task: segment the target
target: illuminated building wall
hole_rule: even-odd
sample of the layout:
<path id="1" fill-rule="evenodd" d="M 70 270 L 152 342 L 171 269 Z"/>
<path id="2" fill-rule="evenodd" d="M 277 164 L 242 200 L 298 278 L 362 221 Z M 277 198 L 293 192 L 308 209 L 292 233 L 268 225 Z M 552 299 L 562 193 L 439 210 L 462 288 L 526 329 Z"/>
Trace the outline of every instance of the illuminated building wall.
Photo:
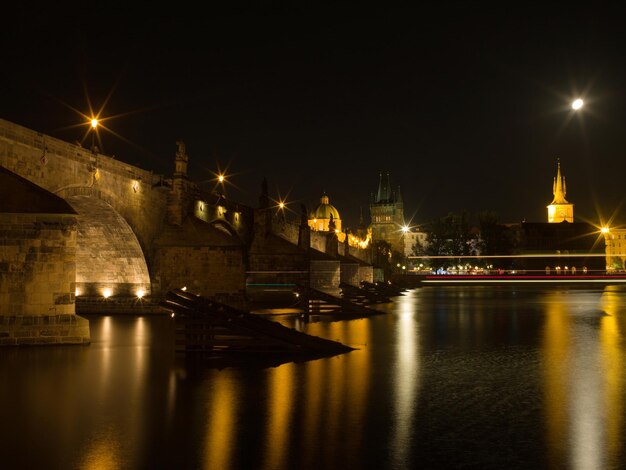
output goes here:
<path id="1" fill-rule="evenodd" d="M 607 270 L 612 272 L 623 271 L 626 267 L 626 229 L 610 229 L 610 231 L 605 234 L 606 250 L 606 264 Z"/>
<path id="2" fill-rule="evenodd" d="M 412 230 L 402 234 L 402 238 L 404 243 L 404 249 L 403 254 L 406 256 L 412 256 L 415 254 L 421 254 L 419 253 L 414 253 L 414 248 L 417 244 L 423 248 L 427 247 L 427 238 L 428 234 L 425 232 L 414 231 Z"/>

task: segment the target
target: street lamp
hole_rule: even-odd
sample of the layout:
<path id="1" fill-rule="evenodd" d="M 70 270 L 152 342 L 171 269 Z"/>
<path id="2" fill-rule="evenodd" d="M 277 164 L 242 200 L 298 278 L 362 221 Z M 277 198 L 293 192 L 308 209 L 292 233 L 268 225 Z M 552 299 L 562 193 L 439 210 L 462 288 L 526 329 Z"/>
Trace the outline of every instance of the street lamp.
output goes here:
<path id="1" fill-rule="evenodd" d="M 95 136 L 97 132 L 97 128 L 99 123 L 97 118 L 92 118 L 90 121 L 91 128 L 92 132 L 92 140 L 91 151 L 97 154 L 96 150 L 95 141 Z"/>
<path id="2" fill-rule="evenodd" d="M 572 102 L 571 106 L 573 110 L 578 110 L 582 108 L 584 104 L 583 100 L 581 98 L 577 98 Z"/>

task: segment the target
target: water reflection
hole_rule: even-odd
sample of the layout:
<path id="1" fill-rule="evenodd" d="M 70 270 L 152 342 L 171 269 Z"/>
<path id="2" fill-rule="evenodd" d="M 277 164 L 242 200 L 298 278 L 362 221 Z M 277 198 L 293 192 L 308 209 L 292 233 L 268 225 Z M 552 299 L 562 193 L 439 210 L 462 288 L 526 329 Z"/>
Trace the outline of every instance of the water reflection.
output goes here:
<path id="1" fill-rule="evenodd" d="M 236 424 L 237 412 L 240 405 L 239 389 L 233 373 L 227 372 L 219 375 L 218 380 L 212 381 L 207 388 L 203 398 L 198 402 L 199 406 L 206 404 L 206 420 L 202 420 L 205 436 L 205 450 L 203 462 L 203 468 L 209 469 L 213 468 L 226 470 L 233 468 L 232 463 L 233 455 L 236 445 L 236 434 L 237 428 Z M 200 413 L 205 406 L 200 406 L 196 411 Z"/>
<path id="2" fill-rule="evenodd" d="M 606 419 L 607 449 L 607 460 L 613 465 L 619 465 L 619 450 L 623 444 L 622 440 L 624 411 L 623 398 L 624 368 L 624 356 L 622 327 L 625 310 L 624 298 L 615 287 L 606 287 L 601 299 L 601 308 L 607 314 L 601 318 L 600 329 L 600 344 L 604 377 L 604 387 L 606 391 L 603 399 L 607 407 Z"/>
<path id="3" fill-rule="evenodd" d="M 416 316 L 420 310 L 415 291 L 398 299 L 398 305 L 396 329 L 395 362 L 391 367 L 395 374 L 393 394 L 394 398 L 392 404 L 394 421 L 390 441 L 390 460 L 396 468 L 416 468 L 415 462 L 411 462 L 410 451 L 419 389 L 420 373 L 419 348 L 419 330 Z"/>
<path id="4" fill-rule="evenodd" d="M 208 469 L 359 468 L 614 469 L 623 468 L 625 412 L 624 335 L 626 312 L 626 291 L 618 289 L 496 288 L 432 288 L 413 290 L 386 307 L 389 313 L 371 318 L 301 324 L 307 332 L 358 348 L 347 354 L 304 362 L 289 362 L 273 367 L 244 366 L 217 368 L 206 361 L 180 360 L 173 352 L 173 322 L 169 318 L 92 317 L 92 344 L 87 347 L 0 349 L 0 452 L 3 468 L 204 468 Z M 281 320 L 293 327 L 297 317 Z"/>
<path id="5" fill-rule="evenodd" d="M 295 383 L 293 365 L 289 364 L 277 368 L 270 374 L 267 389 L 268 402 L 267 407 L 268 411 L 267 428 L 263 435 L 267 438 L 265 461 L 263 468 L 268 469 L 286 468 L 288 434 L 291 428 L 291 421 L 293 417 L 294 381 Z"/>
<path id="6" fill-rule="evenodd" d="M 567 461 L 567 466 L 574 469 L 613 468 L 619 465 L 618 452 L 622 443 L 620 434 L 622 427 L 623 411 L 622 344 L 619 323 L 619 305 L 623 300 L 623 292 L 610 287 L 605 289 L 600 297 L 594 292 L 554 292 L 547 298 L 546 321 L 544 340 L 546 421 L 551 466 L 557 468 Z"/>

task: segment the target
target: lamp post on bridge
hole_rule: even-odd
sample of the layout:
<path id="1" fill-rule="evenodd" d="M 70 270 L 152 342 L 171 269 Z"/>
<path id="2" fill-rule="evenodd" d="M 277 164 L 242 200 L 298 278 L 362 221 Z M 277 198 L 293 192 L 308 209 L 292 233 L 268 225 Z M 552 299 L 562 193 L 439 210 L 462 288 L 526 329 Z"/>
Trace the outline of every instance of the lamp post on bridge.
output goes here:
<path id="1" fill-rule="evenodd" d="M 97 132 L 98 123 L 98 119 L 96 118 L 92 118 L 90 122 L 92 135 L 92 141 L 91 150 L 93 154 L 98 153 L 97 148 L 95 144 L 95 136 Z"/>

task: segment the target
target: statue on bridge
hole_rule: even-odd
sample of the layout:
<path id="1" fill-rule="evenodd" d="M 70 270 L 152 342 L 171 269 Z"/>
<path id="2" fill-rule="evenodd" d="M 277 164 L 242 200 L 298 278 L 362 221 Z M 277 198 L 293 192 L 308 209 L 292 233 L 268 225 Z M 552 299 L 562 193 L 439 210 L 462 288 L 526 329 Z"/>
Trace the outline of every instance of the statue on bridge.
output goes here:
<path id="1" fill-rule="evenodd" d="M 176 153 L 175 164 L 175 174 L 181 176 L 187 174 L 187 165 L 188 157 L 186 153 L 185 143 L 179 138 L 176 142 L 178 149 Z"/>

